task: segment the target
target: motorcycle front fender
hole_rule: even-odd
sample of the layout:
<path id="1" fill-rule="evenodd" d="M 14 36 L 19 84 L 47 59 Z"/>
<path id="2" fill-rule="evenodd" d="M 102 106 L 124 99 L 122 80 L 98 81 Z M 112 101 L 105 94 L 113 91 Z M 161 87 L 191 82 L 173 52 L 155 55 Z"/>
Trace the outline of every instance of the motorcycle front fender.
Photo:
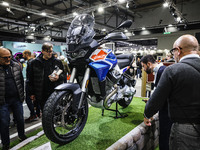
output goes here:
<path id="1" fill-rule="evenodd" d="M 82 92 L 82 91 L 79 84 L 75 83 L 66 83 L 62 84 L 58 86 L 53 90 L 58 91 L 71 91 L 73 93 L 73 97 L 72 106 L 73 113 L 76 113 L 78 109 L 78 107 L 80 100 Z"/>

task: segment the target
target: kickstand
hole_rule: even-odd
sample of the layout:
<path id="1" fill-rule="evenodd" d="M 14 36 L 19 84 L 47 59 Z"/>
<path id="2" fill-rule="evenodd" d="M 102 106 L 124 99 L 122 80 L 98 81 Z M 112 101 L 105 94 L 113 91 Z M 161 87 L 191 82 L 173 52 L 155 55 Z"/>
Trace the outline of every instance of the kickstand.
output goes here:
<path id="1" fill-rule="evenodd" d="M 116 109 L 114 110 L 115 109 L 110 109 L 104 108 L 107 110 L 111 111 L 115 111 L 116 113 L 115 118 L 114 116 L 115 119 L 127 117 L 129 115 L 125 114 L 121 114 L 118 109 L 118 103 L 116 101 Z M 102 109 L 102 117 L 104 114 L 104 109 Z M 118 115 L 119 113 L 119 117 Z"/>

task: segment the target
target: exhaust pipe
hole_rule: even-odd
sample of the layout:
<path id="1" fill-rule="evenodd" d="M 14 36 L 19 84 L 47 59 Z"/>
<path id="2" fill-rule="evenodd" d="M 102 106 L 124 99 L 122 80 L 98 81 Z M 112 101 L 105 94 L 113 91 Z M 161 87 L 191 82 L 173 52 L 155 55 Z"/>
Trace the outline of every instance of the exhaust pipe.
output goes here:
<path id="1" fill-rule="evenodd" d="M 108 104 L 108 100 L 118 91 L 118 87 L 116 83 L 114 86 L 115 89 L 108 95 L 104 101 L 104 106 L 107 110 L 111 105 L 112 104 Z"/>

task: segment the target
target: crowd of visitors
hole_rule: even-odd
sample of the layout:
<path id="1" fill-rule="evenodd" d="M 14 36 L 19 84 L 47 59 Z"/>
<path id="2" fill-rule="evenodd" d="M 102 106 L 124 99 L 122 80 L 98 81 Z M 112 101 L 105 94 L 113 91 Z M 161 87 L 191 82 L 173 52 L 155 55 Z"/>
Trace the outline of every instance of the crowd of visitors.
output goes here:
<path id="1" fill-rule="evenodd" d="M 46 101 L 57 85 L 64 83 L 64 79 L 66 79 L 66 74 L 70 75 L 70 70 L 68 66 L 64 62 L 63 55 L 62 61 L 55 57 L 57 55 L 53 54 L 53 45 L 49 43 L 44 43 L 42 47 L 41 54 L 37 57 L 33 57 L 34 53 L 32 54 L 30 50 L 25 50 L 23 53 L 23 57 L 27 62 L 26 74 L 25 87 L 25 94 L 24 91 L 24 78 L 22 74 L 23 65 L 17 60 L 12 56 L 12 51 L 8 49 L 4 48 L 0 48 L 0 132 L 2 144 L 3 145 L 2 149 L 5 150 L 9 149 L 10 143 L 9 131 L 10 119 L 10 112 L 13 112 L 14 121 L 17 126 L 18 136 L 21 141 L 25 140 L 27 138 L 25 134 L 24 125 L 23 103 L 24 98 L 30 111 L 30 117 L 26 118 L 24 123 L 29 123 L 41 117 L 42 110 Z M 56 74 L 52 75 L 53 71 L 57 69 L 63 70 L 61 71 L 63 72 L 59 75 Z M 63 68 L 63 64 L 68 67 L 65 72 Z"/>

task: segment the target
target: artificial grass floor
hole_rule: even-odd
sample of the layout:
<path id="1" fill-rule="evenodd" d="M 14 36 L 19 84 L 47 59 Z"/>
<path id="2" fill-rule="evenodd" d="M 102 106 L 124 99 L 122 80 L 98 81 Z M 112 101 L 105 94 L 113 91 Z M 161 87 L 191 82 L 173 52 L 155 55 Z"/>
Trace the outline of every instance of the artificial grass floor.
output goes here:
<path id="1" fill-rule="evenodd" d="M 61 146 L 55 143 L 51 142 L 51 144 L 52 150 L 61 150 L 65 149 L 70 150 L 75 150 L 79 149 L 84 150 L 104 150 L 110 146 L 114 143 L 133 129 L 143 121 L 143 113 L 145 105 L 145 104 L 142 100 L 142 98 L 133 98 L 132 102 L 128 107 L 124 109 L 120 106 L 118 108 L 121 113 L 125 113 L 128 114 L 128 117 L 116 119 L 112 117 L 115 116 L 115 112 L 110 111 L 106 110 L 104 112 L 104 116 L 101 116 L 101 109 L 90 107 L 89 110 L 88 119 L 86 124 L 82 132 L 77 139 L 76 139 L 70 143 Z M 26 150 L 33 149 L 48 142 L 50 142 L 49 141 L 45 135 L 44 135 L 39 138 L 22 148 L 19 150 Z M 115 104 L 112 104 L 114 105 L 110 107 L 113 109 L 115 108 Z"/>

